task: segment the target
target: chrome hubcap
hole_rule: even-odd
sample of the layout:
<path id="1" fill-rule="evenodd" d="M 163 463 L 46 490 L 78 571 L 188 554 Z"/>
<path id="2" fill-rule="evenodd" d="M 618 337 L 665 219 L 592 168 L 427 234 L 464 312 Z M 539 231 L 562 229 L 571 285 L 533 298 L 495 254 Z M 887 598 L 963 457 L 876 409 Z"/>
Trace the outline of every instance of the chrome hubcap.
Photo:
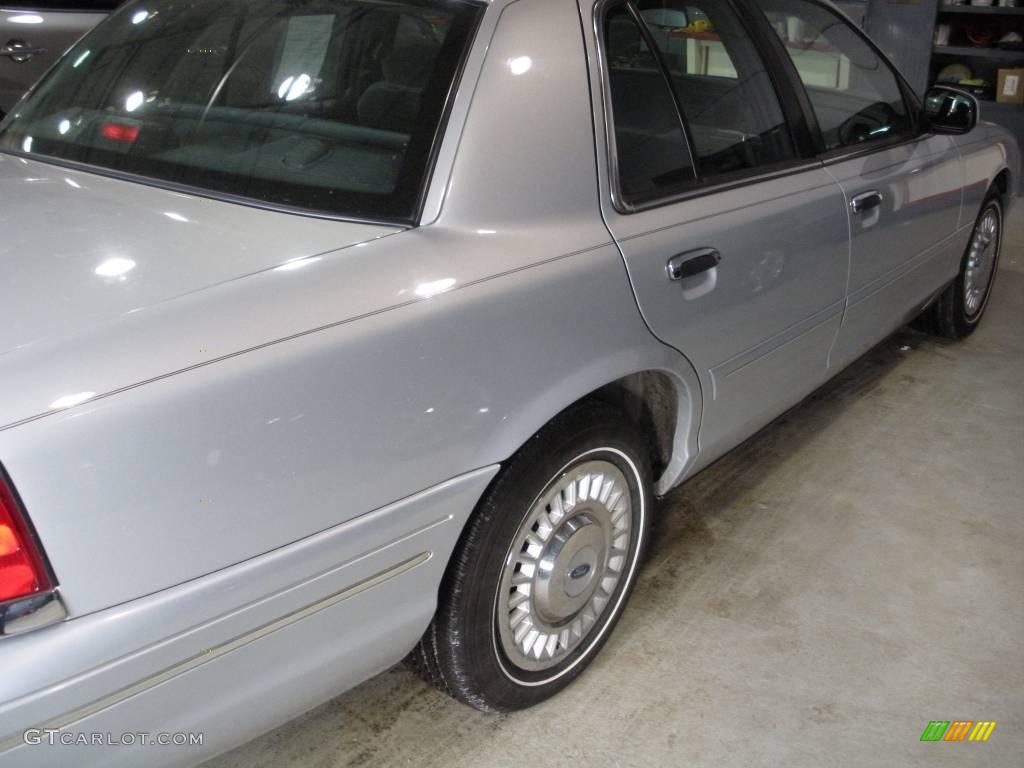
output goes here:
<path id="1" fill-rule="evenodd" d="M 989 288 L 999 246 L 999 215 L 996 209 L 989 207 L 976 228 L 971 241 L 964 277 L 964 303 L 968 317 L 975 317 L 984 306 L 985 298 Z"/>
<path id="2" fill-rule="evenodd" d="M 530 510 L 516 536 L 503 570 L 496 607 L 499 639 L 506 656 L 519 668 L 532 671 L 545 670 L 557 664 L 583 641 L 602 617 L 627 569 L 633 518 L 632 497 L 624 474 L 608 461 L 589 461 L 570 470 L 553 481 Z"/>

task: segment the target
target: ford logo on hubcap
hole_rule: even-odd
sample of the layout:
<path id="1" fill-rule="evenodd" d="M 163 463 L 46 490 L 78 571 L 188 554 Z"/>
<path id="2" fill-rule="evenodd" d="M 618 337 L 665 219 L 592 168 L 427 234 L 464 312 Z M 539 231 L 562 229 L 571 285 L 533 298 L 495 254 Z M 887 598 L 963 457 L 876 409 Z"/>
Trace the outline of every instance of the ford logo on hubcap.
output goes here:
<path id="1" fill-rule="evenodd" d="M 569 573 L 569 577 L 574 580 L 584 578 L 590 571 L 592 567 L 588 564 L 584 563 L 576 567 Z"/>

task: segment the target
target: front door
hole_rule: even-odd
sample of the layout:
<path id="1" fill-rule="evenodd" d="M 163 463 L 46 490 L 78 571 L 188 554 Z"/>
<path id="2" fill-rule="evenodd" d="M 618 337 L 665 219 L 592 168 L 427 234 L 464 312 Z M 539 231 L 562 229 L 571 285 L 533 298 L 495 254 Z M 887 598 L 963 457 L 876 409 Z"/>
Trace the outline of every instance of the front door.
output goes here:
<path id="1" fill-rule="evenodd" d="M 917 128 L 916 107 L 891 67 L 863 35 L 836 12 L 812 0 L 757 0 L 802 84 L 819 127 L 825 166 L 842 187 L 847 201 L 852 239 L 848 308 L 831 360 L 838 367 L 852 361 L 914 314 L 955 272 L 965 244 L 957 232 L 961 201 L 961 171 L 959 154 L 948 136 L 922 135 Z"/>
<path id="2" fill-rule="evenodd" d="M 622 252 L 641 311 L 653 333 L 688 357 L 701 378 L 705 408 L 700 437 L 703 464 L 756 430 L 828 378 L 827 356 L 840 324 L 845 301 L 849 261 L 849 232 L 843 193 L 831 175 L 800 148 L 779 93 L 741 19 L 726 0 L 635 1 L 608 5 L 596 26 L 601 47 L 598 114 L 606 114 L 609 166 L 603 198 L 605 219 Z"/>
<path id="3" fill-rule="evenodd" d="M 839 180 L 847 196 L 852 235 L 850 284 L 847 313 L 831 359 L 840 366 L 853 360 L 918 313 L 937 290 L 954 275 L 965 245 L 956 233 L 961 202 L 960 162 L 949 136 L 934 135 L 827 166 L 829 171 Z"/>

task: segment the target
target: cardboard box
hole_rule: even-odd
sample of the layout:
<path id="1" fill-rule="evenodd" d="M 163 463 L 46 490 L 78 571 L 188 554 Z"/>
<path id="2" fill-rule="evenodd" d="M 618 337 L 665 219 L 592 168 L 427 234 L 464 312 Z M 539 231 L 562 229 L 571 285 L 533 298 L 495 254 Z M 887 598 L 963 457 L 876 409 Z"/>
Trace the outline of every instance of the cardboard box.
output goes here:
<path id="1" fill-rule="evenodd" d="M 1024 68 L 1008 68 L 998 70 L 997 92 L 996 96 L 999 103 L 1024 104 Z"/>

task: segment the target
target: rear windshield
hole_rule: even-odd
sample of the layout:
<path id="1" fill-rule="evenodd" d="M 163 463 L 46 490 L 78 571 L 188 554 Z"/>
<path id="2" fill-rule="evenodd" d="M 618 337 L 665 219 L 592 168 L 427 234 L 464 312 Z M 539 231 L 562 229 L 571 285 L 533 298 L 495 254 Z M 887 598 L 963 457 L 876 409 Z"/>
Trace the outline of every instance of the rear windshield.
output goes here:
<path id="1" fill-rule="evenodd" d="M 71 50 L 36 90 L 0 124 L 0 150 L 68 161 L 203 191 L 348 217 L 408 221 L 415 217 L 432 149 L 439 134 L 448 98 L 480 14 L 480 5 L 449 0 L 149 0 L 129 3 Z"/>

